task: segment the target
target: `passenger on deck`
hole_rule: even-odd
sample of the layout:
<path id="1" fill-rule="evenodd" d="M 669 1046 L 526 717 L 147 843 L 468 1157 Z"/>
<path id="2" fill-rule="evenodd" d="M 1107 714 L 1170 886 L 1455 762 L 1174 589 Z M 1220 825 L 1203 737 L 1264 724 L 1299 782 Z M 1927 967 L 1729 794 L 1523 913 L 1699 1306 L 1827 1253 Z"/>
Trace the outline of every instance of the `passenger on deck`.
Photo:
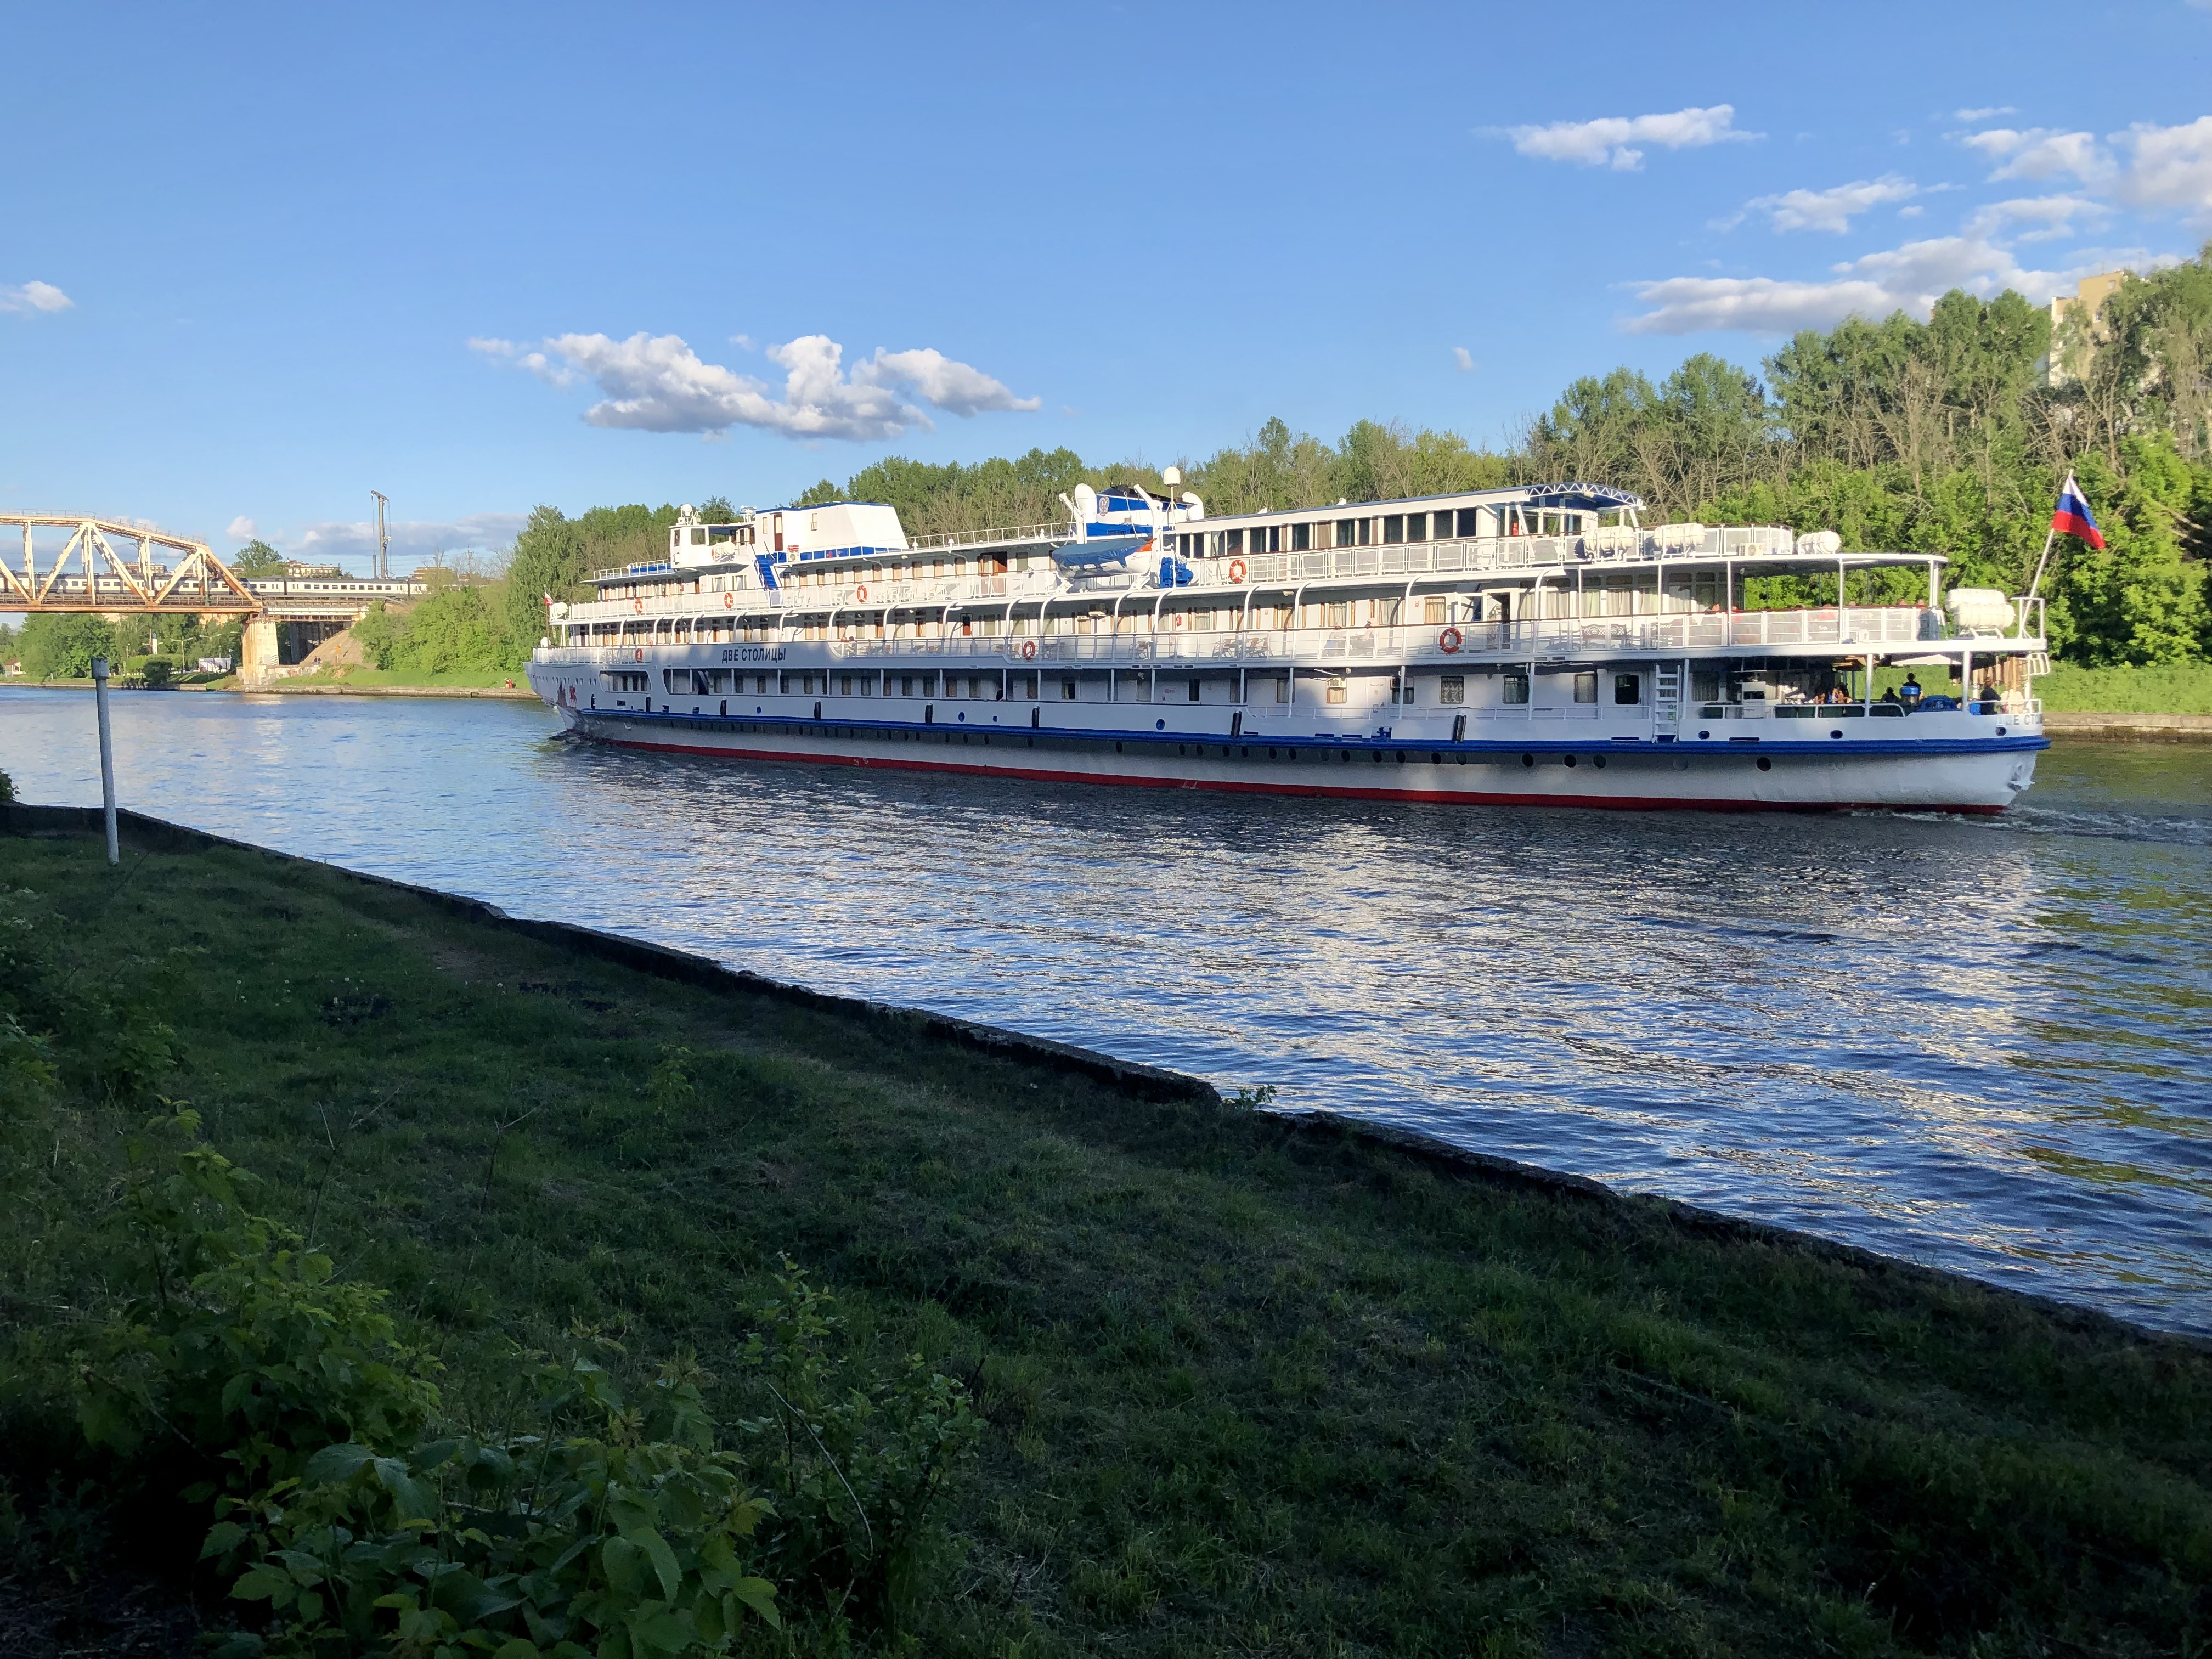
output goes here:
<path id="1" fill-rule="evenodd" d="M 1893 687 L 1885 690 L 1879 701 L 1884 705 L 1903 707 L 1903 701 L 1897 689 Z"/>
<path id="2" fill-rule="evenodd" d="M 1923 689 L 1917 680 L 1917 674 L 1908 674 L 1907 678 L 1898 690 L 1908 710 L 1917 708 L 1923 696 Z"/>

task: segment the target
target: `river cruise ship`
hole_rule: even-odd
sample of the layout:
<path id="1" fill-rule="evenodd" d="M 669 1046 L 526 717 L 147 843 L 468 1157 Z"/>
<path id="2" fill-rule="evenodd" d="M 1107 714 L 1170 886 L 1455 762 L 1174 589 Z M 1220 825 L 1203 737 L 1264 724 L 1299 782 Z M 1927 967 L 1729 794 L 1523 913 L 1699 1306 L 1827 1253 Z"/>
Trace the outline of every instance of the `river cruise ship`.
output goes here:
<path id="1" fill-rule="evenodd" d="M 1946 586 L 1940 556 L 1842 551 L 1834 532 L 1644 523 L 1638 496 L 1578 482 L 1212 518 L 1170 469 L 1164 495 L 1135 485 L 1063 495 L 1060 522 L 975 534 L 910 539 L 891 507 L 860 501 L 752 512 L 715 524 L 684 507 L 661 558 L 594 574 L 592 601 L 548 604 L 548 634 L 527 670 L 532 685 L 583 737 L 635 749 L 738 759 L 898 768 L 1093 783 L 1448 802 L 1645 807 L 2002 811 L 2030 783 L 2044 738 L 2033 678 L 2048 668 L 2041 601 Z"/>

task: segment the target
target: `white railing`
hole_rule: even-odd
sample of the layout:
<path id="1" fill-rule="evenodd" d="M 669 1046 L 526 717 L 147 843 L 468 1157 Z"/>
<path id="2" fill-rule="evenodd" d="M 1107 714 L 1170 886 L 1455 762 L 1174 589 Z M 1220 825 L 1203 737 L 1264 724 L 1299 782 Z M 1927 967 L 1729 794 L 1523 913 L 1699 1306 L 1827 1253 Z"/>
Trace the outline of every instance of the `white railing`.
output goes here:
<path id="1" fill-rule="evenodd" d="M 948 577 L 880 583 L 849 580 L 836 586 L 801 586 L 794 579 L 775 590 L 763 589 L 756 580 L 708 580 L 696 592 L 575 603 L 569 606 L 563 619 L 574 622 L 605 622 L 635 617 L 705 616 L 738 607 L 722 605 L 723 595 L 742 595 L 744 610 L 825 613 L 830 611 L 864 608 L 872 611 L 1006 601 L 1030 605 L 1065 593 L 1046 572 L 1016 574 Z"/>
<path id="2" fill-rule="evenodd" d="M 1895 648 L 1942 642 L 1934 611 L 1901 606 L 1680 614 L 1602 618 L 1546 618 L 1519 623 L 1205 632 L 1138 632 L 1127 624 L 1151 624 L 1149 612 L 1121 618 L 1124 631 L 1089 633 L 981 632 L 924 638 L 810 638 L 801 630 L 757 630 L 751 640 L 699 639 L 696 644 L 823 648 L 830 658 L 988 658 L 1141 668 L 1172 665 L 1267 663 L 1321 667 L 1369 662 L 1432 664 L 1502 659 L 1600 660 L 1626 655 L 1757 650 Z M 664 637 L 581 649 L 634 651 L 641 646 L 690 642 Z M 2041 641 L 2008 641 L 2008 645 L 2040 649 Z M 1016 626 L 1034 629 L 1034 619 L 1024 617 Z"/>
<path id="3" fill-rule="evenodd" d="M 1206 580 L 1230 581 L 1229 565 L 1243 564 L 1247 583 L 1298 582 L 1338 577 L 1385 576 L 1496 570 L 1657 558 L 1768 557 L 1795 552 L 1794 538 L 1786 529 L 1763 527 L 1708 527 L 1699 538 L 1685 542 L 1646 531 L 1616 536 L 1604 531 L 1583 536 L 1459 538 L 1307 551 L 1209 555 L 1186 560 Z"/>
<path id="4" fill-rule="evenodd" d="M 954 532 L 914 538 L 908 543 L 909 550 L 921 552 L 991 544 L 1017 545 L 1066 542 L 1078 539 L 1080 532 L 1068 521 L 1056 523 L 991 529 L 971 532 Z"/>

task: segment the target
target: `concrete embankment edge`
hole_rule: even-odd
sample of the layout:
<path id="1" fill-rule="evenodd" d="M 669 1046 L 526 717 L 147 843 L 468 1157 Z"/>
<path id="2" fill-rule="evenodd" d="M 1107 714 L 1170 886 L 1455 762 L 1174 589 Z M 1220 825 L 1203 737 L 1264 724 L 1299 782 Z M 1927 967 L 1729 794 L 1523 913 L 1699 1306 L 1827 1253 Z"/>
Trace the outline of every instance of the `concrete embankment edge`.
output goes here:
<path id="1" fill-rule="evenodd" d="M 256 686 L 182 687 L 175 689 L 250 696 L 446 698 L 489 699 L 540 702 L 538 694 L 526 689 L 380 685 L 351 685 L 341 684 L 293 684 L 280 681 Z"/>
<path id="2" fill-rule="evenodd" d="M 997 1026 L 882 1002 L 824 993 L 726 965 L 706 957 L 580 926 L 517 917 L 487 902 L 296 855 L 118 808 L 118 830 L 125 845 L 147 850 L 191 852 L 223 848 L 284 863 L 307 864 L 367 885 L 408 894 L 457 915 L 664 979 L 714 989 L 735 990 L 930 1036 L 1103 1081 L 1146 1100 L 1224 1104 L 1217 1088 L 1204 1079 Z M 1872 1274 L 1893 1276 L 1938 1288 L 1968 1288 L 2015 1302 L 2065 1328 L 2109 1340 L 2151 1343 L 2212 1353 L 2212 1338 L 2154 1329 L 2085 1307 L 1787 1228 L 1655 1195 L 1627 1194 L 1593 1179 L 1464 1148 L 1423 1132 L 1324 1109 L 1270 1114 L 1273 1120 L 1300 1136 L 1343 1138 L 1390 1147 L 1417 1162 L 1495 1185 L 1532 1190 L 1662 1218 L 1686 1233 L 1796 1251 Z M 97 836 L 103 827 L 100 808 L 0 803 L 0 834 L 29 836 Z"/>
<path id="3" fill-rule="evenodd" d="M 2212 743 L 2212 715 L 2175 714 L 2124 714 L 2045 711 L 2043 717 L 2045 736 L 2081 740 Z"/>

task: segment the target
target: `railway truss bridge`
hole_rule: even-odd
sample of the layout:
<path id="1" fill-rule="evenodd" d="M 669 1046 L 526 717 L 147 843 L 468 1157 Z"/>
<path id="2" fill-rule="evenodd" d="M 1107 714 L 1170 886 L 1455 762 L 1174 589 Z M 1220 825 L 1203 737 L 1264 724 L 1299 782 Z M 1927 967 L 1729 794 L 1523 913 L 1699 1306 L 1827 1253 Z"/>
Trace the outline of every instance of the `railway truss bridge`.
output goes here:
<path id="1" fill-rule="evenodd" d="M 204 544 L 146 527 L 84 515 L 0 513 L 0 547 L 10 531 L 21 531 L 21 562 L 15 565 L 0 555 L 0 611 L 256 617 L 268 608 Z M 41 571 L 34 532 L 42 529 L 68 531 L 67 541 Z M 117 544 L 135 544 L 135 559 L 118 551 Z"/>
<path id="2" fill-rule="evenodd" d="M 242 620 L 245 623 L 239 672 L 249 685 L 302 669 L 318 646 L 349 629 L 375 602 L 410 601 L 428 591 L 416 580 L 362 579 L 332 574 L 241 578 L 201 542 L 149 527 L 89 514 L 0 512 L 0 612 L 94 613 L 114 618 L 134 616 L 194 616 L 208 622 Z M 11 558 L 7 549 L 20 536 L 20 557 Z"/>

